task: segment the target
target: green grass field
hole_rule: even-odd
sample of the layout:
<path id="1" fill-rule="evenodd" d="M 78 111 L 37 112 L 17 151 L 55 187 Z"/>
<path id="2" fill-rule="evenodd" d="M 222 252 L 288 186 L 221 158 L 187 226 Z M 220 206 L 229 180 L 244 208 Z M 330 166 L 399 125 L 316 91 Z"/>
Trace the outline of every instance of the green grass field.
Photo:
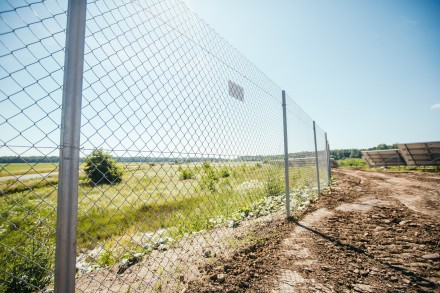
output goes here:
<path id="1" fill-rule="evenodd" d="M 9 176 L 15 176 L 19 175 L 28 174 L 45 173 L 58 172 L 58 163 L 28 163 L 30 164 L 22 163 L 5 164 L 1 163 L 0 166 L 0 177 Z"/>
<path id="2" fill-rule="evenodd" d="M 124 173 L 122 182 L 115 185 L 103 185 L 95 188 L 86 183 L 80 174 L 78 225 L 78 251 L 102 246 L 111 254 L 106 256 L 106 264 L 117 262 L 130 252 L 143 250 L 142 244 L 133 240 L 134 235 L 165 229 L 169 229 L 167 236 L 177 238 L 185 233 L 211 228 L 210 219 L 221 216 L 228 218 L 236 211 L 266 196 L 267 182 L 282 191 L 282 169 L 268 165 L 264 166 L 237 164 L 232 163 L 227 166 L 213 164 L 211 168 L 219 175 L 210 182 L 206 182 L 206 173 L 200 164 L 182 165 L 182 169 L 192 170 L 192 179 L 181 179 L 179 165 L 167 164 L 157 164 L 153 166 L 146 164 L 134 163 L 123 165 Z M 45 243 L 53 253 L 57 198 L 57 177 L 26 179 L 20 182 L 13 180 L 1 181 L 0 186 L 3 196 L 0 197 L 0 262 L 4 263 L 11 256 L 10 252 L 12 248 L 24 255 L 33 237 Z M 236 188 L 246 182 L 258 182 L 255 187 L 241 190 Z M 15 166 L 10 164 L 8 172 L 27 172 L 23 166 Z M 44 172 L 54 166 L 50 164 L 41 164 L 32 169 Z"/>
<path id="3" fill-rule="evenodd" d="M 145 236 L 159 230 L 163 231 L 162 237 L 177 239 L 186 233 L 209 229 L 218 224 L 213 219 L 232 219 L 238 212 L 248 210 L 251 205 L 267 197 L 284 193 L 284 167 L 276 165 L 255 163 L 194 163 L 177 165 L 169 163 L 156 164 L 140 163 L 118 164 L 124 172 L 120 184 L 92 186 L 85 181 L 85 174 L 80 170 L 77 247 L 79 252 L 92 250 L 100 246 L 104 251 L 91 261 L 104 265 L 110 265 L 133 253 L 145 251 L 145 241 L 141 240 Z M 0 203 L 0 262 L 9 264 L 6 270 L 14 270 L 14 262 L 23 265 L 23 255 L 32 260 L 33 257 L 42 258 L 34 251 L 29 251 L 30 247 L 41 247 L 53 261 L 55 241 L 55 227 L 57 199 L 57 175 L 52 177 L 28 179 L 23 181 L 11 180 L 0 181 L 1 198 Z M 312 172 L 293 168 L 290 173 L 291 187 L 306 186 L 316 177 L 307 175 Z M 30 171 L 43 173 L 55 170 L 56 164 L 35 164 Z M 29 172 L 29 168 L 18 164 L 11 164 L 6 166 L 8 173 L 16 174 Z"/>
<path id="4" fill-rule="evenodd" d="M 338 160 L 338 166 L 342 168 L 350 168 L 370 170 L 384 170 L 385 167 L 369 167 L 367 163 L 363 159 L 359 158 L 346 158 L 348 159 Z M 385 168 L 385 169 L 390 171 L 397 172 L 440 172 L 440 168 L 435 166 L 389 166 Z"/>
<path id="5" fill-rule="evenodd" d="M 337 162 L 339 167 L 344 168 L 358 168 L 363 169 L 368 168 L 368 166 L 366 162 L 362 159 L 358 158 L 345 158 L 347 159 L 338 160 Z"/>

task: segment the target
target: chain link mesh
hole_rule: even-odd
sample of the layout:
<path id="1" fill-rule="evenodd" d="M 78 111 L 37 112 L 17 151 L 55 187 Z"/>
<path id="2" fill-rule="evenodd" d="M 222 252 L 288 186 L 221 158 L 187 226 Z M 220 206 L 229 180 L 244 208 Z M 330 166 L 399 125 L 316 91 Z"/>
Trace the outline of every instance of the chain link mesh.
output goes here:
<path id="1" fill-rule="evenodd" d="M 304 209 L 316 196 L 318 192 L 316 161 L 317 157 L 319 166 L 327 163 L 321 159 L 322 148 L 318 142 L 318 155 L 315 152 L 315 146 L 313 124 L 313 120 L 294 102 L 290 96 L 287 96 L 286 103 L 289 158 L 289 169 L 291 201 L 291 207 L 293 211 Z M 317 142 L 323 141 L 325 134 L 317 132 Z M 322 187 L 326 186 L 323 180 L 323 172 L 320 167 L 320 182 Z"/>
<path id="2" fill-rule="evenodd" d="M 178 0 L 137 1 L 88 1 L 85 44 L 80 154 L 81 158 L 78 203 L 77 267 L 76 286 L 78 291 L 88 292 L 109 291 L 172 291 L 184 289 L 186 283 L 197 276 L 199 266 L 219 255 L 227 255 L 250 226 L 283 214 L 285 199 L 283 122 L 280 87 L 276 84 Z M 63 1 L 11 1 L 1 3 L 0 60 L 0 118 L 1 194 L 0 259 L 5 265 L 0 268 L 2 292 L 20 285 L 35 291 L 53 287 L 56 204 L 66 14 L 67 4 Z M 319 126 L 316 133 L 318 150 L 315 154 L 313 120 L 289 97 L 287 103 L 287 120 L 292 211 L 304 208 L 317 191 L 316 157 L 318 159 L 321 188 L 328 184 L 325 134 Z"/>
<path id="3" fill-rule="evenodd" d="M 0 152 L 2 159 L 0 170 L 0 291 L 17 292 L 38 291 L 53 282 L 53 261 L 54 257 L 57 180 L 58 171 L 60 108 L 61 104 L 65 37 L 66 7 L 54 1 L 1 1 L 0 6 Z"/>
<path id="4" fill-rule="evenodd" d="M 320 185 L 321 187 L 325 187 L 329 185 L 330 184 L 329 179 L 329 173 L 328 175 L 329 170 L 328 166 L 329 160 L 327 150 L 327 146 L 326 135 L 323 129 L 318 125 L 316 125 L 317 148 L 318 166 L 320 178 Z"/>

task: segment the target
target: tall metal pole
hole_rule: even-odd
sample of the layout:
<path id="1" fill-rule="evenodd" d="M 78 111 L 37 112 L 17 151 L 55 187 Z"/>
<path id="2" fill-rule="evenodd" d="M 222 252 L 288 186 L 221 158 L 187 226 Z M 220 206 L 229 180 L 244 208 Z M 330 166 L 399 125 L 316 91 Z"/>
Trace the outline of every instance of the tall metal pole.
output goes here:
<path id="1" fill-rule="evenodd" d="M 282 98 L 283 118 L 284 140 L 284 149 L 285 171 L 285 179 L 286 201 L 286 213 L 287 217 L 290 217 L 290 195 L 289 174 L 289 158 L 288 147 L 287 128 L 287 124 L 286 103 L 286 95 L 284 89 L 282 92 Z"/>
<path id="2" fill-rule="evenodd" d="M 59 173 L 58 198 L 56 232 L 55 277 L 55 292 L 75 292 L 76 241 L 78 200 L 79 155 L 80 141 L 81 112 L 84 54 L 86 11 L 87 0 L 69 0 L 67 13 L 66 46 L 64 74 L 62 108 L 60 162 Z"/>
<path id="3" fill-rule="evenodd" d="M 330 186 L 330 179 L 331 181 L 330 172 L 330 151 L 327 137 L 327 133 L 325 133 L 326 152 L 327 168 L 327 175 L 328 179 L 327 184 L 328 182 L 327 186 Z"/>
<path id="4" fill-rule="evenodd" d="M 328 141 L 327 141 L 328 157 L 328 173 L 329 187 L 331 184 L 331 162 L 330 149 L 330 145 Z"/>
<path id="5" fill-rule="evenodd" d="M 313 121 L 313 127 L 314 137 L 315 149 L 316 165 L 317 183 L 318 189 L 318 193 L 319 195 L 321 191 L 320 188 L 320 184 L 319 167 L 318 154 L 317 150 L 317 146 L 316 131 L 315 121 Z"/>

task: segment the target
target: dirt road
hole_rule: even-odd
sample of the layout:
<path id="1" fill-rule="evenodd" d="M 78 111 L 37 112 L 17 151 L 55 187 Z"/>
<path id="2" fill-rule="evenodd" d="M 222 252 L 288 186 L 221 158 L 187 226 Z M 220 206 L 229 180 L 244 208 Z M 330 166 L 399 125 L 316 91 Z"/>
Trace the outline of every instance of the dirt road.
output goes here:
<path id="1" fill-rule="evenodd" d="M 304 213 L 291 220 L 275 220 L 254 229 L 253 236 L 255 240 L 252 244 L 242 248 L 231 257 L 221 258 L 205 268 L 201 278 L 190 283 L 188 291 L 193 292 L 368 292 L 440 292 L 440 174 L 375 172 L 351 170 L 336 170 L 333 174 L 335 179 L 332 191 L 324 195 Z"/>

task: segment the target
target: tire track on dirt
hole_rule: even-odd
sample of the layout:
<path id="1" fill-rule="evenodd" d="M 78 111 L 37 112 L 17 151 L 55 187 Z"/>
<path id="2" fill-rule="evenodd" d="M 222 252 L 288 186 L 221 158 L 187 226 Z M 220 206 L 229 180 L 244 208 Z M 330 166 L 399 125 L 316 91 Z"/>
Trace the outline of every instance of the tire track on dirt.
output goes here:
<path id="1" fill-rule="evenodd" d="M 440 174 L 426 174 L 373 172 L 353 170 L 336 170 L 333 175 L 335 180 L 331 190 L 310 206 L 304 215 L 296 215 L 296 219 L 284 220 L 275 220 L 253 231 L 256 244 L 249 245 L 237 251 L 232 258 L 223 258 L 211 265 L 202 278 L 191 283 L 188 292 L 440 292 L 440 228 L 438 224 L 439 210 L 430 201 L 440 202 L 439 194 Z M 418 198 L 414 202 L 408 203 L 405 198 Z"/>
<path id="2" fill-rule="evenodd" d="M 336 191 L 317 205 L 317 210 L 305 217 L 303 221 L 297 222 L 298 226 L 308 231 L 302 233 L 299 241 L 296 230 L 285 240 L 291 245 L 284 247 L 289 252 L 289 246 L 301 251 L 301 247 L 307 247 L 307 263 L 289 262 L 290 269 L 281 269 L 278 279 L 278 285 L 274 291 L 279 292 L 311 292 L 315 291 L 330 292 L 348 292 L 357 291 L 362 292 L 393 291 L 428 292 L 439 289 L 440 279 L 440 269 L 435 252 L 438 247 L 439 232 L 436 225 L 428 215 L 438 216 L 438 211 L 423 209 L 422 203 L 427 198 L 423 194 L 417 197 L 418 201 L 408 206 L 412 209 L 405 208 L 409 202 L 395 197 L 396 191 L 400 191 L 400 186 L 396 188 L 395 183 L 403 182 L 408 197 L 416 193 L 418 189 L 407 191 L 414 185 L 414 181 L 388 174 L 342 171 L 337 173 Z M 324 206 L 332 206 L 332 210 L 326 210 L 326 214 L 317 221 L 308 222 L 308 217 L 321 212 Z M 434 188 L 418 183 L 414 186 L 423 186 L 425 191 Z"/>

